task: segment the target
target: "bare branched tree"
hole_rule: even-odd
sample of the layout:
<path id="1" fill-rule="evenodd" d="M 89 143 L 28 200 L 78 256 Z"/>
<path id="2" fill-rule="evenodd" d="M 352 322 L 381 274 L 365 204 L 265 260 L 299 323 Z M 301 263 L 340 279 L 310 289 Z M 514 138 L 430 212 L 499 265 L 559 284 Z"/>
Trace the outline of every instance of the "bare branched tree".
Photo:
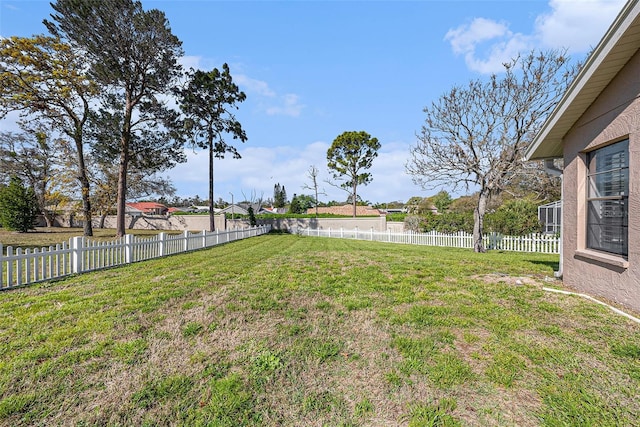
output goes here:
<path id="1" fill-rule="evenodd" d="M 492 75 L 488 81 L 474 80 L 466 87 L 456 87 L 425 108 L 426 118 L 416 145 L 412 147 L 406 169 L 416 183 L 427 189 L 450 187 L 478 188 L 478 203 L 474 210 L 474 250 L 481 253 L 485 250 L 482 242 L 483 222 L 488 200 L 503 191 L 522 168 L 524 152 L 545 119 L 565 92 L 576 73 L 576 67 L 571 66 L 563 51 L 547 51 L 518 57 L 505 64 L 505 73 L 501 75 Z"/>
<path id="2" fill-rule="evenodd" d="M 312 184 L 305 184 L 301 187 L 304 189 L 308 189 L 314 191 L 315 214 L 318 218 L 318 196 L 321 194 L 326 196 L 325 190 L 319 190 L 318 185 L 318 180 L 319 170 L 314 166 L 316 165 L 311 165 L 307 172 L 307 176 Z"/>

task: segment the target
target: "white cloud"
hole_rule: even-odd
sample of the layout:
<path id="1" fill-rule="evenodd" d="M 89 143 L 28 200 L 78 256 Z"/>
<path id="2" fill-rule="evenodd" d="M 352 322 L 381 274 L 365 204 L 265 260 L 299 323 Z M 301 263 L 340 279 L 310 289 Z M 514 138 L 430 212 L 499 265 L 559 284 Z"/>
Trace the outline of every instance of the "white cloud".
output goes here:
<path id="1" fill-rule="evenodd" d="M 259 110 L 270 116 L 279 115 L 294 117 L 299 117 L 302 111 L 305 106 L 299 102 L 300 98 L 297 94 L 289 93 L 281 95 L 271 88 L 269 84 L 265 81 L 253 78 L 245 74 L 232 74 L 234 80 L 243 91 L 256 101 Z M 215 66 L 211 60 L 204 59 L 200 56 L 184 56 L 179 59 L 179 63 L 186 69 L 191 69 L 210 70 Z"/>
<path id="2" fill-rule="evenodd" d="M 597 44 L 624 4 L 624 0 L 549 0 L 550 12 L 539 15 L 535 20 L 535 28 L 531 35 L 510 31 L 508 23 L 484 18 L 475 18 L 471 22 L 449 30 L 445 36 L 455 54 L 464 56 L 466 65 L 470 70 L 485 74 L 494 73 L 503 70 L 503 64 L 518 55 L 536 48 L 566 48 L 571 53 L 584 53 Z"/>
<path id="3" fill-rule="evenodd" d="M 506 24 L 483 18 L 476 18 L 471 23 L 462 25 L 455 29 L 449 30 L 445 36 L 445 40 L 450 41 L 453 51 L 457 54 L 466 54 L 474 51 L 477 45 L 481 42 L 499 37 L 512 35 Z"/>
<path id="4" fill-rule="evenodd" d="M 293 117 L 298 117 L 305 105 L 299 103 L 299 97 L 294 94 L 286 94 L 280 97 L 281 105 L 277 106 L 273 106 L 266 109 L 266 113 L 269 115 L 285 115 Z"/>
<path id="5" fill-rule="evenodd" d="M 555 48 L 568 48 L 570 52 L 585 52 L 595 47 L 622 8 L 625 0 L 581 0 L 578 6 L 576 0 L 551 0 L 549 4 L 551 8 L 550 12 L 536 17 L 536 33 L 544 46 Z"/>
<path id="6" fill-rule="evenodd" d="M 222 198 L 229 201 L 232 192 L 236 201 L 252 195 L 266 199 L 273 197 L 273 188 L 276 183 L 284 184 L 289 200 L 296 194 L 313 194 L 312 190 L 302 188 L 306 185 L 311 186 L 311 181 L 308 176 L 308 170 L 312 164 L 319 170 L 318 185 L 319 191 L 327 194 L 319 196 L 321 201 L 337 200 L 342 201 L 346 199 L 347 193 L 326 183 L 329 176 L 326 166 L 326 153 L 330 144 L 323 141 L 316 141 L 303 146 L 255 147 L 243 147 L 240 151 L 242 159 L 227 158 L 220 160 L 216 159 L 214 165 L 214 199 Z M 383 145 L 370 171 L 373 176 L 373 182 L 366 186 L 361 186 L 358 191 L 362 198 L 374 202 L 387 202 L 395 200 L 406 200 L 415 195 L 427 195 L 412 183 L 411 179 L 404 171 L 408 147 L 406 143 L 388 143 Z M 194 153 L 190 151 L 188 155 L 188 162 L 171 170 L 169 174 L 177 188 L 179 196 L 193 196 L 197 194 L 202 197 L 206 197 L 208 193 L 208 157 L 206 152 Z"/>
<path id="7" fill-rule="evenodd" d="M 242 87 L 244 91 L 257 94 L 262 96 L 271 98 L 276 96 L 276 94 L 269 86 L 266 82 L 260 80 L 254 79 L 242 74 L 235 77 L 234 78 L 238 84 L 238 85 Z"/>
<path id="8" fill-rule="evenodd" d="M 198 69 L 203 69 L 201 62 L 202 62 L 202 57 L 200 56 L 191 56 L 185 55 L 178 59 L 178 63 L 184 68 L 188 70 L 188 69 L 193 68 L 197 70 Z"/>
<path id="9" fill-rule="evenodd" d="M 485 74 L 495 73 L 504 69 L 503 64 L 517 56 L 519 52 L 530 50 L 533 45 L 531 37 L 523 34 L 510 31 L 507 24 L 483 18 L 476 18 L 468 24 L 462 25 L 455 29 L 449 30 L 444 39 L 451 43 L 454 53 L 464 55 L 465 61 L 469 69 Z M 481 48 L 486 49 L 481 52 Z"/>

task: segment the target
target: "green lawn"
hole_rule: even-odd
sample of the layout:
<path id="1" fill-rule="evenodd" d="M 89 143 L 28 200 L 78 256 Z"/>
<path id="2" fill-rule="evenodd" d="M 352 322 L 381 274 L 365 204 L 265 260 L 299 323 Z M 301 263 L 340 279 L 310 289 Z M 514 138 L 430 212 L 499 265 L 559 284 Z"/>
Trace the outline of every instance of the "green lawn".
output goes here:
<path id="1" fill-rule="evenodd" d="M 214 248 L 0 293 L 0 425 L 74 425 L 345 426 L 454 426 L 459 425 L 516 426 L 633 426 L 640 418 L 640 326 L 584 299 L 541 291 L 544 280 L 557 266 L 557 256 L 507 253 L 475 254 L 469 251 L 284 235 L 266 235 Z"/>

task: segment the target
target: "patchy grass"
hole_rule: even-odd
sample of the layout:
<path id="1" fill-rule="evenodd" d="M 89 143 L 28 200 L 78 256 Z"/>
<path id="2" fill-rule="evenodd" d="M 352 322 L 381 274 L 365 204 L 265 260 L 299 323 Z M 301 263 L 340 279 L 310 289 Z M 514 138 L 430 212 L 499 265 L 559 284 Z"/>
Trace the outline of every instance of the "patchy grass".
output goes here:
<path id="1" fill-rule="evenodd" d="M 0 425 L 211 425 L 215 426 L 296 425 L 322 426 L 595 425 L 601 426 L 634 425 L 640 417 L 640 326 L 582 299 L 541 291 L 544 276 L 551 276 L 558 257 L 542 255 L 506 253 L 475 254 L 469 251 L 284 235 L 267 235 L 205 250 L 74 277 L 0 293 Z"/>

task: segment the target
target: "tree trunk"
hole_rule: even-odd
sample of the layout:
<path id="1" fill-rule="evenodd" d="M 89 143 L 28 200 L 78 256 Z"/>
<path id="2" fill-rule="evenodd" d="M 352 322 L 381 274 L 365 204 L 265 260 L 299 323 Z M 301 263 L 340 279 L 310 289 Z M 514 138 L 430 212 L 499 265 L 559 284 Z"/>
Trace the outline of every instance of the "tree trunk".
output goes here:
<path id="1" fill-rule="evenodd" d="M 104 226 L 107 214 L 106 211 L 100 215 L 100 219 L 99 226 L 100 229 L 104 229 Z"/>
<path id="2" fill-rule="evenodd" d="M 120 158 L 118 176 L 118 188 L 116 206 L 117 211 L 116 224 L 116 237 L 123 237 L 126 233 L 125 217 L 126 207 L 126 186 L 128 162 L 128 150 L 121 153 Z"/>
<path id="3" fill-rule="evenodd" d="M 352 195 L 353 199 L 352 201 L 353 207 L 353 218 L 356 218 L 357 214 L 357 185 L 355 182 L 355 177 L 354 180 Z"/>
<path id="4" fill-rule="evenodd" d="M 120 158 L 118 174 L 118 188 L 116 206 L 117 211 L 116 220 L 116 237 L 123 237 L 126 233 L 125 218 L 126 204 L 127 174 L 129 158 L 129 150 L 131 135 L 131 122 L 133 106 L 131 102 L 130 94 L 127 92 L 126 99 L 125 114 L 123 122 L 123 126 L 121 135 L 120 154 Z"/>
<path id="5" fill-rule="evenodd" d="M 215 223 L 214 202 L 213 204 L 214 196 L 214 169 L 213 171 L 214 163 L 214 151 L 213 140 L 211 136 L 209 136 L 209 208 L 210 230 L 211 232 L 215 231 Z"/>
<path id="6" fill-rule="evenodd" d="M 46 227 L 49 228 L 53 226 L 54 216 L 52 212 L 45 209 L 43 209 L 42 213 L 44 218 Z"/>
<path id="7" fill-rule="evenodd" d="M 90 196 L 90 184 L 84 159 L 82 137 L 80 136 L 75 138 L 76 147 L 79 172 L 78 180 L 79 180 L 81 186 L 82 208 L 84 219 L 83 232 L 84 236 L 93 236 Z"/>
<path id="8" fill-rule="evenodd" d="M 478 203 L 474 210 L 474 218 L 473 241 L 474 251 L 477 252 L 482 253 L 486 252 L 483 243 L 483 227 L 484 217 L 486 212 L 486 208 L 488 197 L 488 193 L 486 189 L 482 189 L 479 193 Z"/>

